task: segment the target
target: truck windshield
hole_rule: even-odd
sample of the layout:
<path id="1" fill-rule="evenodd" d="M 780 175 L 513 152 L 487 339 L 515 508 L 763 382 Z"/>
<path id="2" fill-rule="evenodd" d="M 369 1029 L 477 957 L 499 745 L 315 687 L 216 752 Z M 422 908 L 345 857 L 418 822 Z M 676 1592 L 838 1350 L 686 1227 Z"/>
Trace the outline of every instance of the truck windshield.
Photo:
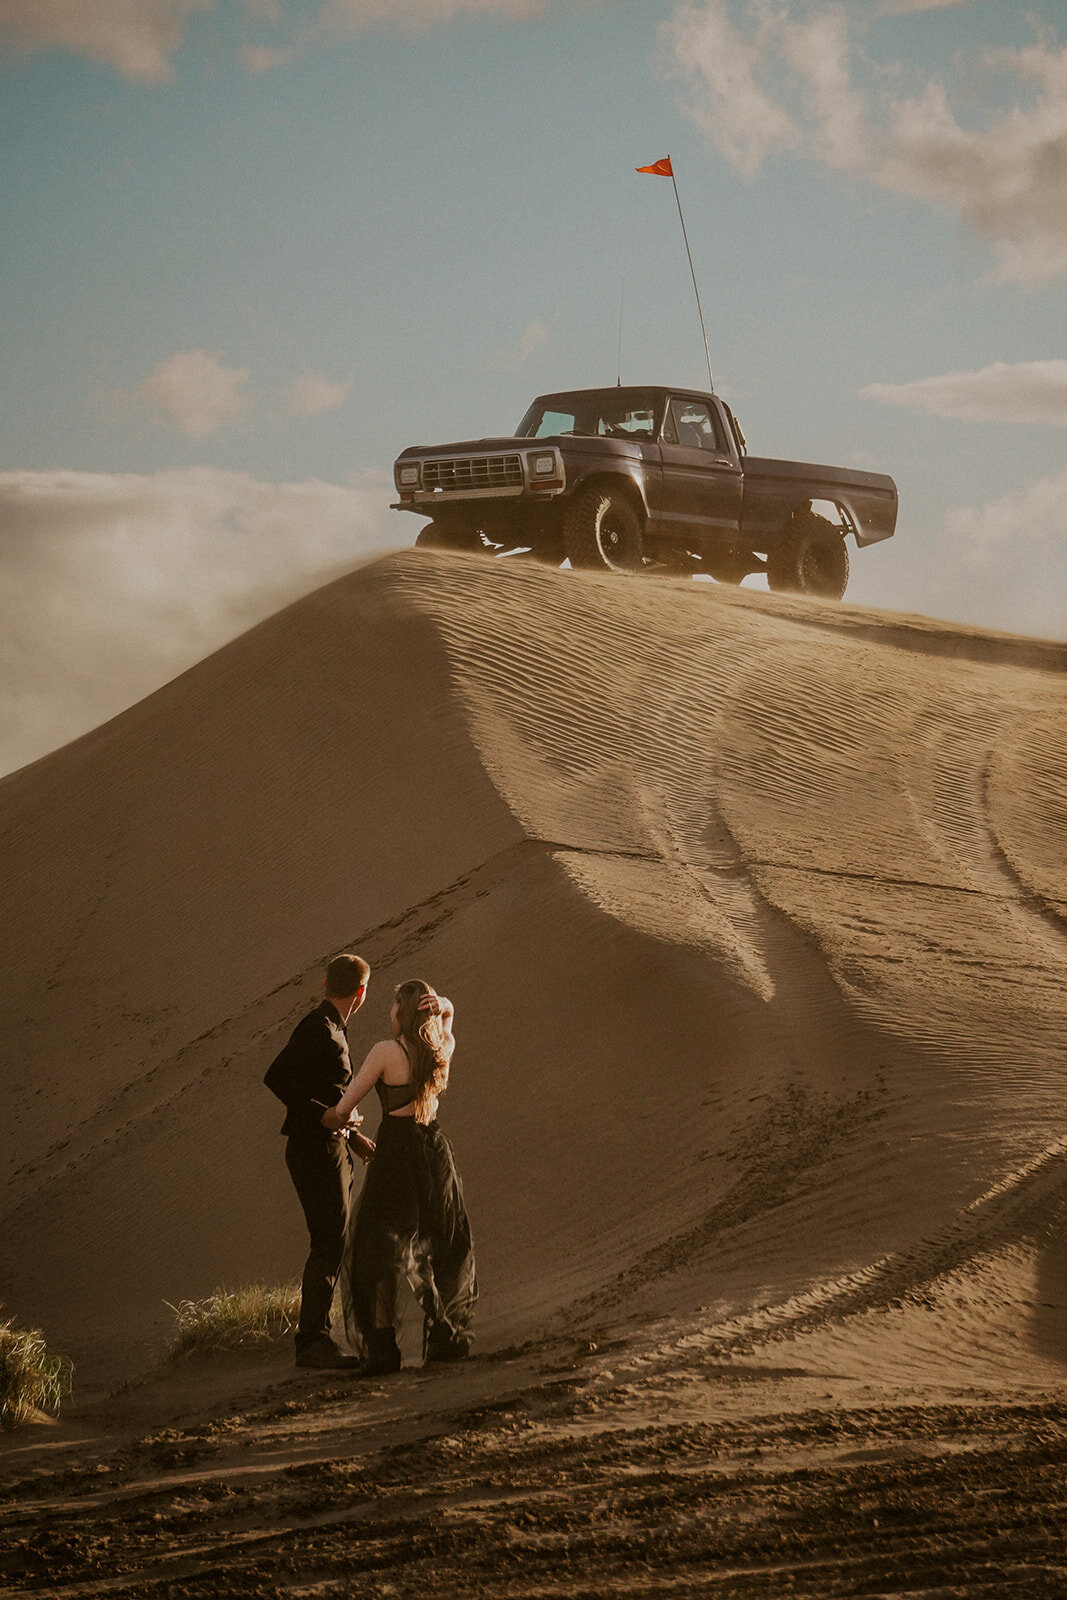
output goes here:
<path id="1" fill-rule="evenodd" d="M 652 440 L 656 437 L 663 400 L 649 391 L 618 389 L 601 391 L 586 391 L 538 397 L 520 423 L 515 438 L 541 438 L 561 436 L 603 436 Z"/>

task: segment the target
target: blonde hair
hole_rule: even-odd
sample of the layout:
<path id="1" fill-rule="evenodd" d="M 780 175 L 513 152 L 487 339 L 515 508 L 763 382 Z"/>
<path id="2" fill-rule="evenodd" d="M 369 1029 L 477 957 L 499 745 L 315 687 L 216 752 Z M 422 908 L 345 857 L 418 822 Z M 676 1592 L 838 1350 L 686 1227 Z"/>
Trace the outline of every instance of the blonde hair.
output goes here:
<path id="1" fill-rule="evenodd" d="M 397 1031 L 407 1046 L 411 1065 L 416 1121 L 425 1122 L 431 1118 L 437 1099 L 447 1086 L 450 1057 L 440 1016 L 418 1007 L 426 996 L 437 996 L 434 988 L 424 980 L 407 980 L 396 987 L 395 994 L 397 1005 Z"/>

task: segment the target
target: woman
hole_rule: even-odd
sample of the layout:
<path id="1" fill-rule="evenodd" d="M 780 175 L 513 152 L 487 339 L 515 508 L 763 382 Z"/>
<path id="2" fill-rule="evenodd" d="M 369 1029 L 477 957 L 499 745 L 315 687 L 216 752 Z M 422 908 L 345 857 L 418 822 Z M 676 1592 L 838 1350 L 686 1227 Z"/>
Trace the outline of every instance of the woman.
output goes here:
<path id="1" fill-rule="evenodd" d="M 381 1101 L 382 1119 L 359 1205 L 351 1223 L 342 1270 L 342 1299 L 348 1336 L 363 1348 L 365 1373 L 371 1375 L 398 1370 L 402 1361 L 395 1335 L 397 1288 L 407 1281 L 424 1311 L 424 1356 L 427 1361 L 458 1359 L 470 1353 L 469 1329 L 477 1293 L 470 1229 L 450 1142 L 435 1122 L 439 1098 L 447 1086 L 455 1043 L 452 1031 L 454 1005 L 421 979 L 399 984 L 391 1012 L 393 1038 L 375 1044 L 330 1116 L 330 1124 L 341 1127 L 373 1086 Z"/>

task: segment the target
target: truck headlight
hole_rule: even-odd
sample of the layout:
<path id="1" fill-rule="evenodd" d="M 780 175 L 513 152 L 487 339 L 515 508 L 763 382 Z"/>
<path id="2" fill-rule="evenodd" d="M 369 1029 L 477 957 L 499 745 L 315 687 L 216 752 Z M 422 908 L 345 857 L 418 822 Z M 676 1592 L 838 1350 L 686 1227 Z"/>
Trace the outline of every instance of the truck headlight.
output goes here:
<path id="1" fill-rule="evenodd" d="M 535 456 L 531 458 L 533 474 L 537 476 L 552 476 L 556 469 L 556 461 L 554 455 L 549 454 Z"/>
<path id="2" fill-rule="evenodd" d="M 415 487 L 419 485 L 420 473 L 418 465 L 413 464 L 399 467 L 398 482 L 401 487 Z"/>

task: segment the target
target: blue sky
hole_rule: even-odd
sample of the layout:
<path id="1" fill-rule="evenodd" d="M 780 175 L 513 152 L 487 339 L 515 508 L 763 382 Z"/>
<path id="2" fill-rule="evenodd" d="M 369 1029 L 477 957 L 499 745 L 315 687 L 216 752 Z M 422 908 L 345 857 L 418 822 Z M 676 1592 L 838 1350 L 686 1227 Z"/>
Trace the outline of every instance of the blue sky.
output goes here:
<path id="1" fill-rule="evenodd" d="M 411 540 L 416 523 L 386 510 L 391 459 L 403 445 L 510 430 L 536 391 L 615 381 L 621 294 L 623 379 L 701 383 L 704 357 L 671 184 L 632 170 L 670 152 L 678 175 L 719 388 L 738 411 L 754 452 L 889 470 L 902 491 L 898 538 L 854 558 L 850 599 L 1061 638 L 1067 613 L 1067 350 L 1067 32 L 1061 0 L 1016 8 L 993 0 L 553 0 L 0 0 L 0 207 L 0 576 L 4 580 L 0 768 L 26 760 L 138 695 L 258 616 L 374 550 Z"/>

